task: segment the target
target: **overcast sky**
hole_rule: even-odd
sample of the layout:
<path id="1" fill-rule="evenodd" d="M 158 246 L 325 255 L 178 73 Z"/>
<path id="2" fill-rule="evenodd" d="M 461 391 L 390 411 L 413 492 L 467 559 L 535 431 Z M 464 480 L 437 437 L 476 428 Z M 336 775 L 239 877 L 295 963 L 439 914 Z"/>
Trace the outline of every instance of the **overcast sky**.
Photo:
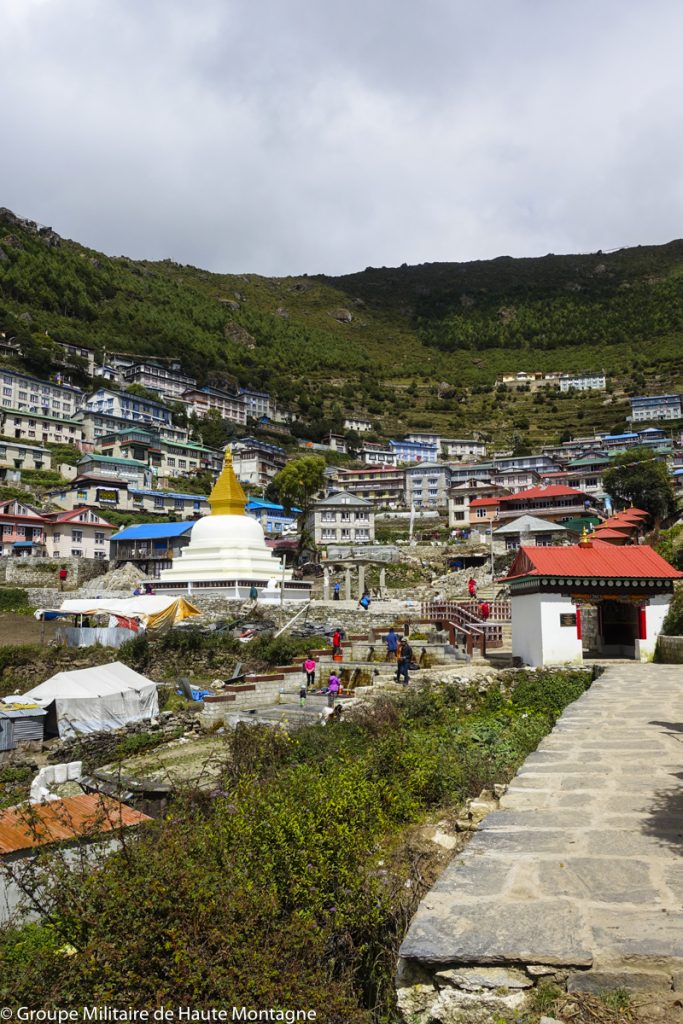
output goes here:
<path id="1" fill-rule="evenodd" d="M 665 241 L 683 235 L 683 4 L 678 0 L 314 0 L 0 0 L 0 140 L 0 204 L 108 254 L 154 259 L 166 257 L 218 271 L 272 274 L 341 273 L 382 265 L 582 251 Z"/>

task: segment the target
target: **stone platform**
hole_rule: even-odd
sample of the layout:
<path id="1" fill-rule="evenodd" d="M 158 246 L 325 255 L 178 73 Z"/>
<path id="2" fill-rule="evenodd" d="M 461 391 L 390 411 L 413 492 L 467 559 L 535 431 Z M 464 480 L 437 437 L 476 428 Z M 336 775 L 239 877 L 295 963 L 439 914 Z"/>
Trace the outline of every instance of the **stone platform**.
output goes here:
<path id="1" fill-rule="evenodd" d="M 683 987 L 683 671 L 679 666 L 623 663 L 609 667 L 579 700 L 566 709 L 552 732 L 525 762 L 495 811 L 485 818 L 467 848 L 450 865 L 420 905 L 402 945 L 399 972 L 399 1003 L 418 1011 L 408 992 L 419 977 L 425 1009 L 430 984 L 439 992 L 457 969 L 507 966 L 529 979 L 556 972 L 570 991 L 598 991 L 617 988 L 670 990 Z M 433 1020 L 459 1020 L 437 1012 L 433 999 L 429 1005 Z"/>

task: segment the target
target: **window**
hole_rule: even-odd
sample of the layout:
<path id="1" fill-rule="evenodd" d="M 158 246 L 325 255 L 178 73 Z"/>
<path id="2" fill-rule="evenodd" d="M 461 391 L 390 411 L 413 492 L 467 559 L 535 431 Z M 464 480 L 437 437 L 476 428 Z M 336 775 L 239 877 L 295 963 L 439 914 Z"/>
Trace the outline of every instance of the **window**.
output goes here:
<path id="1" fill-rule="evenodd" d="M 25 536 L 26 534 L 26 528 L 23 526 L 17 526 L 16 531 L 17 536 Z"/>
<path id="2" fill-rule="evenodd" d="M 105 544 L 105 534 L 102 532 L 95 532 L 94 539 L 96 544 Z"/>
<path id="3" fill-rule="evenodd" d="M 476 517 L 479 518 L 485 518 L 487 514 L 487 512 L 485 508 L 478 508 L 476 511 Z"/>
<path id="4" fill-rule="evenodd" d="M 81 489 L 77 491 L 77 499 L 80 501 L 86 501 L 88 497 L 88 493 L 87 489 Z"/>
<path id="5" fill-rule="evenodd" d="M 161 496 L 154 496 L 154 508 L 164 508 L 164 498 Z"/>
<path id="6" fill-rule="evenodd" d="M 72 530 L 71 535 L 72 542 L 77 543 L 81 543 L 83 539 L 83 530 Z"/>
<path id="7" fill-rule="evenodd" d="M 2 526 L 2 531 L 4 535 L 11 535 L 13 531 L 13 529 L 12 525 L 6 524 Z"/>
<path id="8" fill-rule="evenodd" d="M 74 557 L 82 557 L 82 550 L 80 549 L 71 549 L 71 556 Z"/>
<path id="9" fill-rule="evenodd" d="M 94 554 L 94 558 L 97 560 L 104 560 L 105 558 L 105 552 L 101 551 L 95 551 Z"/>
<path id="10" fill-rule="evenodd" d="M 184 509 L 184 499 L 180 498 L 176 498 L 175 500 L 174 498 L 174 507 L 177 509 Z"/>
<path id="11" fill-rule="evenodd" d="M 53 533 L 53 540 L 56 542 L 60 541 L 61 537 L 61 533 L 58 531 Z"/>

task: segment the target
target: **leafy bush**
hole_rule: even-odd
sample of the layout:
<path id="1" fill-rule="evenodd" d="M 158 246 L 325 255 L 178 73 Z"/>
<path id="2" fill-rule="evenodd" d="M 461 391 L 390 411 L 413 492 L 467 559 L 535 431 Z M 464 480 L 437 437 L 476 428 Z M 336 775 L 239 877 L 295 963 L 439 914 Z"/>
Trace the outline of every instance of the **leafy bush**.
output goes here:
<path id="1" fill-rule="evenodd" d="M 25 590 L 17 588 L 2 588 L 0 591 L 0 612 L 11 612 L 28 609 L 28 595 Z"/>
<path id="2" fill-rule="evenodd" d="M 522 677 L 516 691 L 462 692 L 456 687 L 408 692 L 395 702 L 383 701 L 340 726 L 308 727 L 291 736 L 268 728 L 241 727 L 225 736 L 225 762 L 213 794 L 190 794 L 177 802 L 166 820 L 150 823 L 134 842 L 124 836 L 121 853 L 102 858 L 97 872 L 45 857 L 41 897 L 62 943 L 74 947 L 71 957 L 55 956 L 55 945 L 42 930 L 8 929 L 0 933 L 0 998 L 33 1006 L 88 1004 L 112 999 L 138 1007 L 158 1004 L 297 1006 L 317 1008 L 326 1024 L 366 1024 L 392 1021 L 394 958 L 404 928 L 426 886 L 423 869 L 401 844 L 401 829 L 419 823 L 427 811 L 455 804 L 493 781 L 505 781 L 548 729 L 559 709 L 586 687 L 589 674 L 555 672 Z M 154 743 L 157 733 L 132 735 L 128 748 Z M 29 943 L 31 956 L 21 960 L 16 951 Z"/>
<path id="3" fill-rule="evenodd" d="M 675 590 L 671 604 L 661 630 L 661 634 L 667 636 L 683 636 L 683 587 L 679 586 Z"/>

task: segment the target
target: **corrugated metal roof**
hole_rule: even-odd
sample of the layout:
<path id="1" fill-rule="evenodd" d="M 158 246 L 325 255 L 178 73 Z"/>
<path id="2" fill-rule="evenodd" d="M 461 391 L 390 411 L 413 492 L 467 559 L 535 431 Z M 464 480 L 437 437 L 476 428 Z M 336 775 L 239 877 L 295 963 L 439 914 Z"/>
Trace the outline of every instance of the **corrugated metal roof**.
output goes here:
<path id="1" fill-rule="evenodd" d="M 185 521 L 178 523 L 160 523 L 140 524 L 128 527 L 113 535 L 110 540 L 140 540 L 155 539 L 181 536 L 191 530 L 195 521 Z"/>
<path id="2" fill-rule="evenodd" d="M 0 812 L 0 854 L 7 854 L 84 836 L 97 835 L 122 827 L 135 826 L 152 819 L 115 799 L 94 794 L 84 794 L 43 804 L 21 805 Z"/>
<path id="3" fill-rule="evenodd" d="M 683 573 L 675 569 L 648 545 L 627 545 L 619 547 L 607 542 L 594 539 L 589 546 L 577 545 L 565 547 L 521 547 L 511 567 L 507 579 L 536 576 L 619 578 L 683 579 Z"/>

